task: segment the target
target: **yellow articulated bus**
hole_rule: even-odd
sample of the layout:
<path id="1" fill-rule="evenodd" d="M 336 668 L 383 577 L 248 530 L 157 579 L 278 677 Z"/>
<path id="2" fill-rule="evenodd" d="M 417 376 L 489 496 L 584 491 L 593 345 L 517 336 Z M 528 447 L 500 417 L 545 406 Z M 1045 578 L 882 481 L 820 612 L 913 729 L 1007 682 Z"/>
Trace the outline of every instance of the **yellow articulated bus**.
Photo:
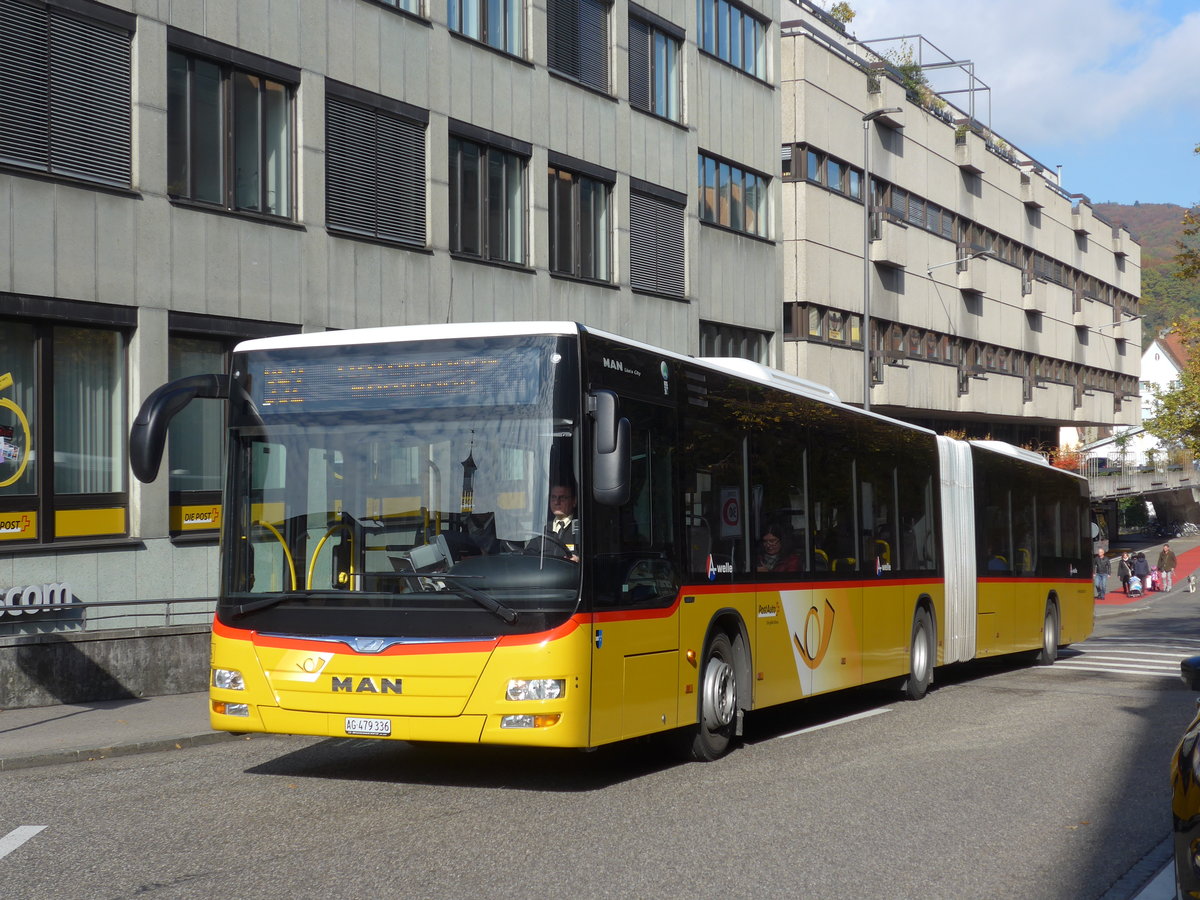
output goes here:
<path id="1" fill-rule="evenodd" d="M 1086 481 L 1050 467 L 1036 454 L 989 442 L 960 442 L 845 405 L 828 389 L 743 360 L 688 358 L 571 323 L 489 324 L 384 328 L 252 340 L 237 347 L 227 375 L 192 376 L 162 387 L 146 400 L 131 433 L 131 459 L 138 478 L 155 478 L 170 416 L 194 397 L 225 397 L 229 432 L 219 594 L 213 627 L 210 695 L 212 727 L 222 730 L 584 748 L 678 728 L 696 759 L 716 759 L 741 733 L 744 712 L 848 687 L 894 679 L 913 700 L 926 693 L 937 665 L 1021 651 L 1049 664 L 1061 645 L 1087 638 L 1094 623 Z"/>

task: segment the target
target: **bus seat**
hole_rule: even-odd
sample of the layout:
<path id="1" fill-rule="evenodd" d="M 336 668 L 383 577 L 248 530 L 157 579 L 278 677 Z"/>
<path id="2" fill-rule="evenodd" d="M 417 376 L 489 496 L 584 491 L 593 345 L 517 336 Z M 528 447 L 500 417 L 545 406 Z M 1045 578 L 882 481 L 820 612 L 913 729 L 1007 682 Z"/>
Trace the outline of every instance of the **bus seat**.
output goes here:
<path id="1" fill-rule="evenodd" d="M 874 543 L 875 545 L 875 554 L 883 564 L 891 565 L 891 548 L 889 542 L 877 538 Z"/>

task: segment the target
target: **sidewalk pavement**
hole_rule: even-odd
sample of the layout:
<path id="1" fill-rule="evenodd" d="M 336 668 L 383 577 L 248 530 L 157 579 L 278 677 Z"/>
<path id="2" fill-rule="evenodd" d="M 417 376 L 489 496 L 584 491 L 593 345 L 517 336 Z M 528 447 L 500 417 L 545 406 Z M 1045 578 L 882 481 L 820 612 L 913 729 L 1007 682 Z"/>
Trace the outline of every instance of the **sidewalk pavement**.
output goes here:
<path id="1" fill-rule="evenodd" d="M 83 761 L 139 753 L 176 749 L 229 740 L 235 736 L 225 732 L 215 732 L 209 727 L 207 691 L 137 699 L 0 710 L 0 772 L 16 769 Z"/>
<path id="2" fill-rule="evenodd" d="M 1108 579 L 1109 588 L 1105 598 L 1096 600 L 1097 606 L 1118 606 L 1141 601 L 1165 594 L 1147 589 L 1138 597 L 1127 597 L 1121 589 L 1121 583 L 1116 573 L 1116 561 L 1120 559 L 1122 549 L 1146 553 L 1147 560 L 1153 567 L 1158 560 L 1158 553 L 1164 544 L 1170 544 L 1175 551 L 1177 559 L 1177 567 L 1174 573 L 1172 593 L 1186 591 L 1188 586 L 1188 576 L 1200 570 L 1200 543 L 1194 538 L 1155 540 L 1146 543 L 1146 539 L 1134 538 L 1112 543 L 1109 555 L 1113 562 L 1113 573 Z"/>
<path id="3" fill-rule="evenodd" d="M 229 740 L 236 736 L 210 729 L 207 692 L 198 692 L 118 701 L 102 701 L 0 711 L 0 772 L 23 768 L 75 762 L 139 753 L 178 749 Z M 1200 568 L 1200 540 L 1173 541 L 1178 557 L 1174 591 L 1186 590 L 1187 576 Z M 1138 598 L 1128 598 L 1118 588 L 1096 605 L 1109 607 L 1144 601 L 1161 595 L 1148 591 Z M 1114 544 L 1114 553 L 1125 547 L 1157 552 L 1163 542 L 1135 538 Z M 1188 550 L 1177 545 L 1194 544 Z"/>

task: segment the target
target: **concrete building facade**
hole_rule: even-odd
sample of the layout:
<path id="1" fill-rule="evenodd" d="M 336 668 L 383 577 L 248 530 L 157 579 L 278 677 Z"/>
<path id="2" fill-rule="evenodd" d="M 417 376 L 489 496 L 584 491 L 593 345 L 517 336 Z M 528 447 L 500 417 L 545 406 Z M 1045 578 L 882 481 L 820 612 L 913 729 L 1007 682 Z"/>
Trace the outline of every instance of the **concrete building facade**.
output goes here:
<path id="1" fill-rule="evenodd" d="M 131 479 L 125 447 L 130 420 L 147 394 L 171 377 L 221 369 L 236 340 L 275 333 L 451 321 L 570 319 L 687 353 L 733 354 L 775 363 L 780 320 L 778 0 L 497 0 L 193 0 L 0 0 L 0 478 L 0 670 L 0 705 L 70 698 L 72 678 L 53 679 L 41 665 L 3 663 L 53 645 L 106 666 L 71 636 L 190 630 L 202 636 L 217 588 L 216 530 L 220 522 L 220 411 L 200 404 L 175 426 L 163 474 L 149 486 Z"/>
<path id="2" fill-rule="evenodd" d="M 870 302 L 870 404 L 873 409 L 933 427 L 1046 448 L 1057 447 L 1060 426 L 1133 424 L 1138 421 L 1140 249 L 1129 233 L 1096 216 L 1086 196 L 1067 193 L 1055 173 L 992 133 L 974 93 L 953 95 L 954 105 L 932 91 L 920 65 L 926 45 L 922 38 L 881 44 L 857 41 L 813 3 L 785 4 L 781 57 L 783 115 L 784 369 L 832 386 L 845 399 L 862 402 L 865 382 L 862 327 L 864 297 Z M 869 209 L 864 206 L 866 167 L 872 183 Z"/>

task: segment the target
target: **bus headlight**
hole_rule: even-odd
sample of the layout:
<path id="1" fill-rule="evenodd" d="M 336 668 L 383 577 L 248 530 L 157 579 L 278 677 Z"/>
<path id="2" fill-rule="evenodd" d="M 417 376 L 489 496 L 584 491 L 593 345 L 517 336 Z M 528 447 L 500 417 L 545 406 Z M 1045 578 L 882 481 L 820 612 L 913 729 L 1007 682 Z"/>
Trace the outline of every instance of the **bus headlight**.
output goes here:
<path id="1" fill-rule="evenodd" d="M 231 690 L 245 690 L 244 680 L 241 672 L 237 670 L 214 668 L 212 671 L 212 686 L 216 688 Z"/>
<path id="2" fill-rule="evenodd" d="M 559 679 L 513 679 L 508 682 L 506 693 L 506 699 L 512 701 L 539 700 L 554 700 L 561 696 L 565 687 L 565 680 Z"/>
<path id="3" fill-rule="evenodd" d="M 213 712 L 222 715 L 238 717 L 249 717 L 249 708 L 248 704 L 234 703 L 227 703 L 223 701 L 213 701 L 212 706 Z"/>

